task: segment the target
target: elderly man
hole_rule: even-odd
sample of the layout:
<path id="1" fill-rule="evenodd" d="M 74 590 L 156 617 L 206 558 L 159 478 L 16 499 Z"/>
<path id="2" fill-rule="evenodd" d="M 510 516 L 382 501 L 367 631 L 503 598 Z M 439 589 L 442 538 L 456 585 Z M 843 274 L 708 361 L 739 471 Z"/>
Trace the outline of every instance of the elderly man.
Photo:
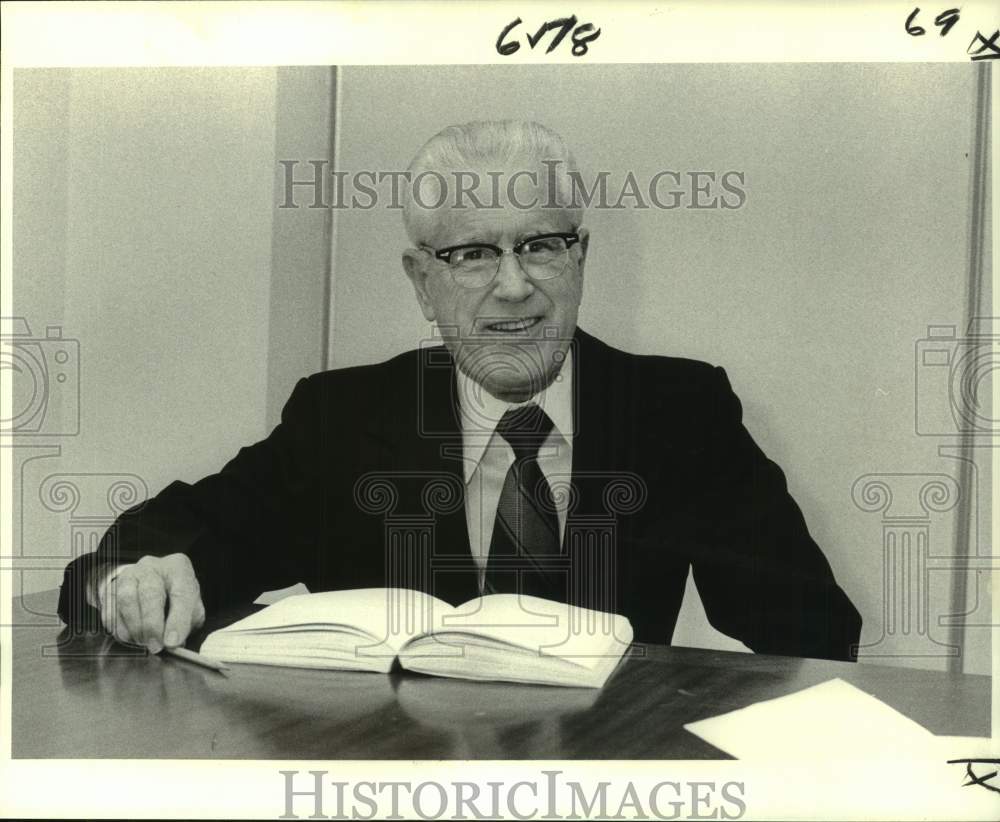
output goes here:
<path id="1" fill-rule="evenodd" d="M 401 260 L 423 314 L 436 325 L 445 344 L 404 353 L 382 364 L 322 372 L 300 380 L 283 410 L 281 422 L 265 440 L 243 449 L 222 470 L 191 485 L 178 481 L 119 518 L 95 553 L 79 558 L 66 569 L 59 612 L 69 624 L 103 625 L 123 641 L 144 644 L 152 651 L 182 643 L 212 609 L 299 581 L 316 590 L 381 586 L 419 588 L 456 604 L 491 591 L 531 594 L 621 613 L 630 618 L 637 641 L 670 642 L 690 567 L 711 624 L 759 652 L 851 660 L 860 632 L 860 616 L 839 586 L 790 495 L 781 470 L 762 453 L 741 423 L 741 406 L 721 368 L 683 359 L 631 355 L 614 349 L 577 328 L 589 238 L 569 183 L 574 161 L 559 135 L 536 123 L 504 121 L 451 126 L 430 139 L 413 160 L 404 217 L 412 244 Z M 453 180 L 456 186 L 435 196 L 429 187 Z"/>

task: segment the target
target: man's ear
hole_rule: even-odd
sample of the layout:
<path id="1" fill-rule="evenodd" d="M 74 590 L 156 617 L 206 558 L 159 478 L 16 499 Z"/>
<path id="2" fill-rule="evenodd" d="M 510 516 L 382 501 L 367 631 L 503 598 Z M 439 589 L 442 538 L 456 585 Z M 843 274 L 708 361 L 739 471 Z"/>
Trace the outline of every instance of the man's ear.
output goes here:
<path id="1" fill-rule="evenodd" d="M 423 314 L 428 321 L 434 321 L 436 317 L 434 307 L 426 288 L 426 282 L 427 274 L 426 270 L 427 252 L 417 249 L 411 248 L 404 251 L 402 257 L 402 264 L 405 272 L 412 284 Z"/>
<path id="2" fill-rule="evenodd" d="M 582 277 L 589 245 L 589 230 L 582 227 L 576 231 L 580 239 L 579 241 L 580 253 L 578 264 L 578 271 Z"/>

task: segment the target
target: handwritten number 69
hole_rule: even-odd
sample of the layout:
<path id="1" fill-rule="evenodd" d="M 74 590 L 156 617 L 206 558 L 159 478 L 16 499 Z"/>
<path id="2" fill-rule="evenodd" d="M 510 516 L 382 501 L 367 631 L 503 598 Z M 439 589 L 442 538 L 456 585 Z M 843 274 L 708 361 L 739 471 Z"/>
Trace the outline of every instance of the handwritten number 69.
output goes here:
<path id="1" fill-rule="evenodd" d="M 959 20 L 959 8 L 951 8 L 940 13 L 934 20 L 934 24 L 941 27 L 940 36 L 944 37 Z M 908 17 L 905 23 L 905 31 L 912 36 L 923 36 L 927 31 L 921 26 L 914 22 L 920 10 L 917 6 Z"/>
<path id="2" fill-rule="evenodd" d="M 555 50 L 571 31 L 572 55 L 578 57 L 587 54 L 589 43 L 597 39 L 601 32 L 588 22 L 577 26 L 578 19 L 574 16 L 562 18 L 545 23 L 533 34 L 525 34 L 530 50 L 534 48 L 549 31 L 558 30 L 544 53 L 548 54 Z M 512 55 L 520 49 L 521 45 L 516 39 L 505 40 L 512 31 L 523 22 L 519 16 L 501 31 L 496 43 L 496 51 L 503 56 Z"/>

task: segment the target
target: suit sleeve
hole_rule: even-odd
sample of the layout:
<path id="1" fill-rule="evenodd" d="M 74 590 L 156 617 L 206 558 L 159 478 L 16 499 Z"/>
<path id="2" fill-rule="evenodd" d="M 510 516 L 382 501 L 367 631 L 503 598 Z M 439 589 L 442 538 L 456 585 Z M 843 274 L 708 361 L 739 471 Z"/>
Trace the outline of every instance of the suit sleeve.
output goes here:
<path id="1" fill-rule="evenodd" d="M 291 527 L 297 501 L 308 486 L 315 427 L 316 399 L 307 377 L 298 382 L 282 412 L 282 419 L 266 439 L 244 448 L 217 473 L 190 484 L 176 480 L 153 497 L 121 514 L 109 529 L 94 552 L 78 557 L 65 568 L 57 613 L 68 626 L 90 630 L 100 627 L 99 613 L 86 602 L 85 585 L 98 566 L 137 562 L 141 557 L 185 553 L 192 561 L 206 609 L 210 612 L 217 606 L 294 582 L 295 565 L 284 548 L 287 528 Z"/>
<path id="2" fill-rule="evenodd" d="M 691 556 L 694 579 L 711 625 L 743 642 L 755 652 L 854 661 L 861 628 L 861 617 L 843 590 L 837 585 L 828 561 L 810 535 L 800 509 L 789 494 L 783 471 L 764 455 L 742 423 L 742 405 L 731 388 L 724 370 L 716 367 L 717 387 L 711 413 L 713 424 L 706 441 L 707 458 L 698 518 L 691 541 L 696 547 Z"/>

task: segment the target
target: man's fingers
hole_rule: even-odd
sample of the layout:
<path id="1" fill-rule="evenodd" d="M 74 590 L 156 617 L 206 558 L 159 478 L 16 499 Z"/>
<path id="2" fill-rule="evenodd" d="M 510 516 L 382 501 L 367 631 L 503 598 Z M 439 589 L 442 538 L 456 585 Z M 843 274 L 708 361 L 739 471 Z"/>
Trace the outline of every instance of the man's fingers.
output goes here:
<path id="1" fill-rule="evenodd" d="M 102 600 L 101 617 L 104 628 L 120 642 L 130 642 L 131 638 L 125 626 L 123 618 L 119 615 L 117 601 L 117 587 L 115 582 L 110 582 L 107 587 L 105 594 Z"/>
<path id="2" fill-rule="evenodd" d="M 205 623 L 206 613 L 203 603 L 199 594 L 197 601 L 197 606 L 192 624 L 194 628 L 199 628 Z"/>
<path id="3" fill-rule="evenodd" d="M 119 610 L 112 619 L 112 624 L 111 633 L 117 641 L 123 644 L 135 644 L 130 631 L 127 626 L 125 619 Z"/>
<path id="4" fill-rule="evenodd" d="M 133 575 L 122 575 L 116 580 L 117 592 L 116 596 L 118 613 L 129 635 L 137 641 L 141 641 L 141 615 L 138 600 L 138 583 Z"/>
<path id="5" fill-rule="evenodd" d="M 200 598 L 197 593 L 191 590 L 175 588 L 171 590 L 164 634 L 164 644 L 169 647 L 175 647 L 184 643 L 193 626 L 198 624 L 195 619 L 196 614 L 200 606 Z"/>
<path id="6" fill-rule="evenodd" d="M 117 641 L 127 644 L 131 643 L 135 634 L 141 626 L 137 597 L 137 582 L 133 576 L 124 574 L 108 583 L 102 616 L 105 626 Z"/>
<path id="7" fill-rule="evenodd" d="M 182 645 L 192 630 L 205 624 L 205 609 L 200 596 L 200 588 L 190 561 L 183 553 L 165 557 L 145 556 L 135 564 L 123 567 L 99 587 L 100 614 L 104 626 L 119 642 L 143 644 L 154 654 L 167 647 Z"/>
<path id="8" fill-rule="evenodd" d="M 183 644 L 193 627 L 199 627 L 204 623 L 205 613 L 200 594 L 200 589 L 190 561 L 185 555 L 177 554 L 164 558 L 162 569 L 168 596 L 168 610 L 164 634 L 165 646 L 172 647 Z"/>
<path id="9" fill-rule="evenodd" d="M 163 648 L 164 618 L 164 611 L 166 600 L 166 591 L 161 577 L 154 573 L 145 573 L 138 576 L 137 596 L 141 625 L 138 637 L 139 641 L 145 644 L 151 653 L 158 653 Z"/>

